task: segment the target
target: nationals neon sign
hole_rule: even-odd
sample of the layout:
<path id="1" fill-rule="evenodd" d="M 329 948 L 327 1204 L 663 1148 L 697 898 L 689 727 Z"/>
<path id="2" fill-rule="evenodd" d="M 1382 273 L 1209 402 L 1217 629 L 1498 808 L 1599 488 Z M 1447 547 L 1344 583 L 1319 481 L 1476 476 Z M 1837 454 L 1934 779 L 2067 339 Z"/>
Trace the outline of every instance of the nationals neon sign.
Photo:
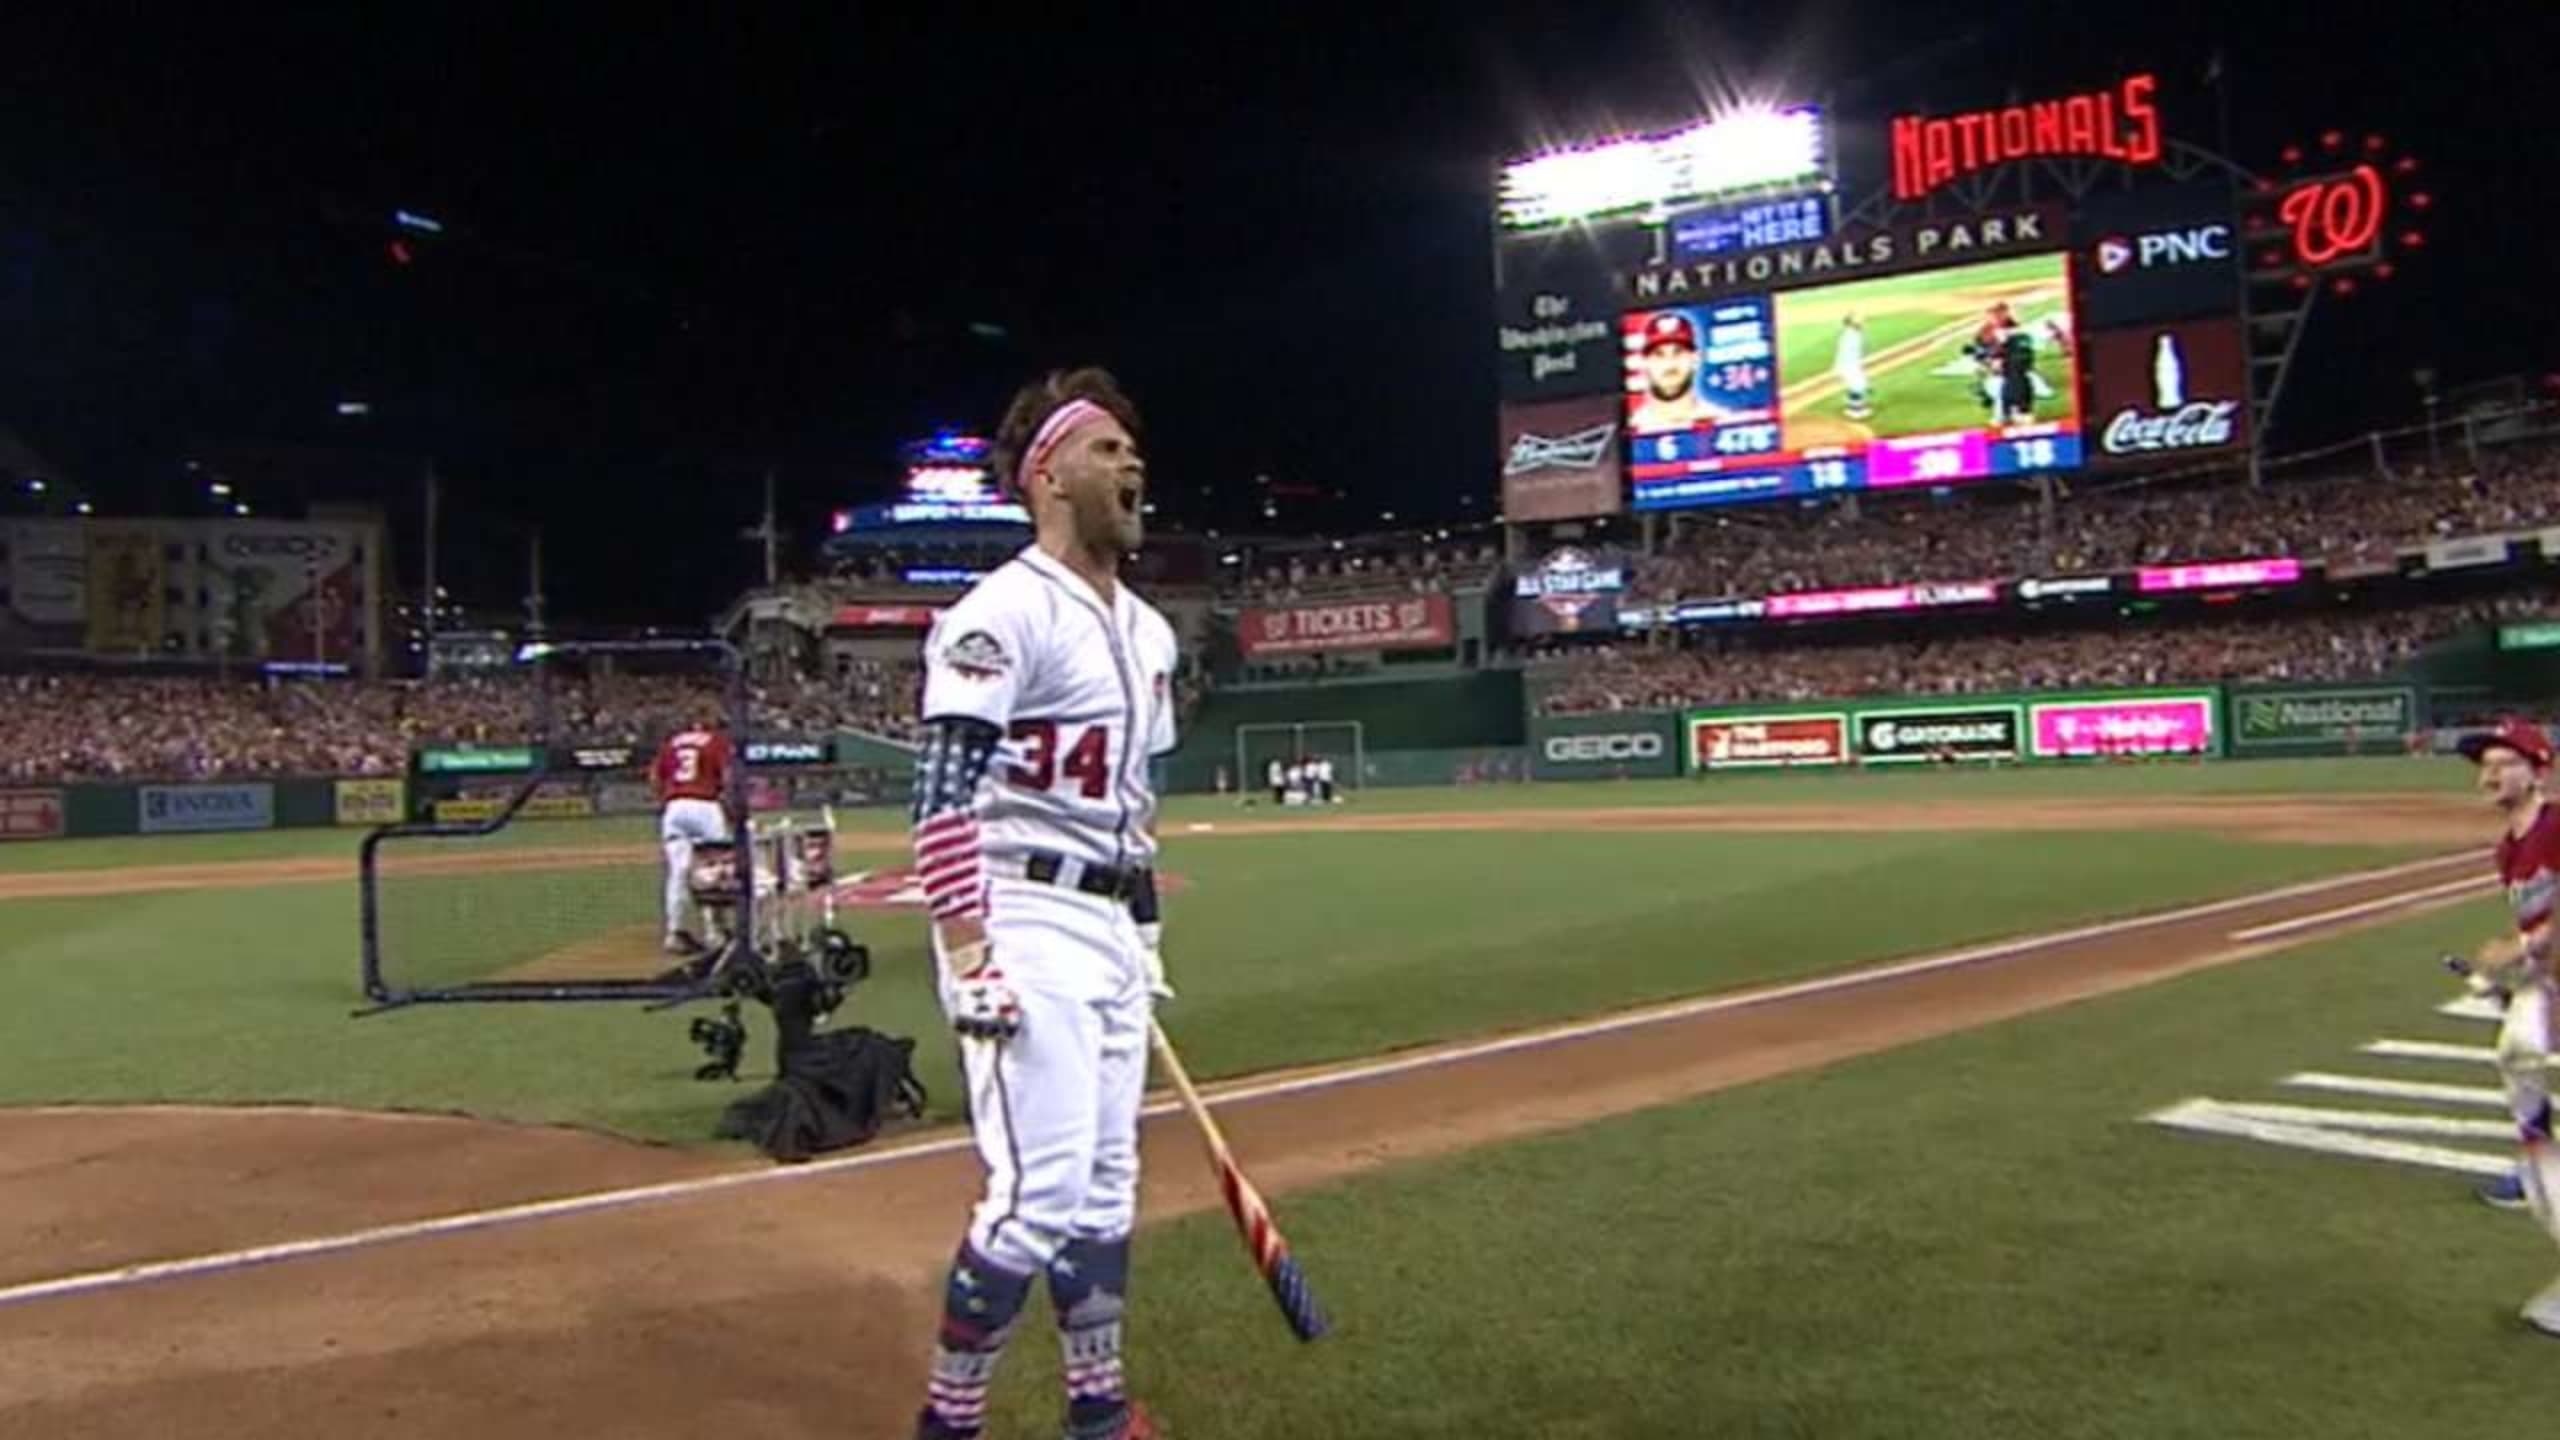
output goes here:
<path id="1" fill-rule="evenodd" d="M 2112 88 L 2012 106 L 1939 117 L 1903 116 L 1891 121 L 1892 189 L 1895 200 L 1914 201 L 1966 175 L 2021 159 L 2081 156 L 2109 159 L 2131 166 L 2157 165 L 2163 154 L 2163 134 L 2156 103 L 2157 77 L 2137 73 Z"/>

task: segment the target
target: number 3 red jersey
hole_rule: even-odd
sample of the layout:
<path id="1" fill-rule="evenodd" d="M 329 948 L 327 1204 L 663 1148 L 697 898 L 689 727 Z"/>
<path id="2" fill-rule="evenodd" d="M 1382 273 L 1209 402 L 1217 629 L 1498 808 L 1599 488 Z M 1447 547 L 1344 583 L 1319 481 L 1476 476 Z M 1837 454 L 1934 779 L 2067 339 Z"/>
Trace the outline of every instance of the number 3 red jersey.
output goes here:
<path id="1" fill-rule="evenodd" d="M 729 738 L 715 731 L 689 730 L 672 735 L 662 744 L 652 768 L 652 780 L 661 804 L 676 799 L 694 799 L 719 803 L 724 797 L 734 754 Z"/>

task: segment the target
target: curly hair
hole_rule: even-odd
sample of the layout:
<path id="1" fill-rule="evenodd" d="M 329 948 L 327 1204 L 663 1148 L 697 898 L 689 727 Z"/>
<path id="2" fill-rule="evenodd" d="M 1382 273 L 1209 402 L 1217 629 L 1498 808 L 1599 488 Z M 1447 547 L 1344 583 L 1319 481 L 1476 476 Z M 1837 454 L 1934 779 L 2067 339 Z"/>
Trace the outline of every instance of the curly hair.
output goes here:
<path id="1" fill-rule="evenodd" d="M 1141 434 L 1141 422 L 1135 406 L 1120 389 L 1117 380 L 1106 370 L 1090 366 L 1051 372 L 1021 387 L 1010 402 L 997 430 L 993 446 L 993 467 L 999 485 L 1010 492 L 1019 488 L 1017 470 L 1040 425 L 1061 406 L 1079 398 L 1098 406 L 1120 421 L 1134 439 Z"/>

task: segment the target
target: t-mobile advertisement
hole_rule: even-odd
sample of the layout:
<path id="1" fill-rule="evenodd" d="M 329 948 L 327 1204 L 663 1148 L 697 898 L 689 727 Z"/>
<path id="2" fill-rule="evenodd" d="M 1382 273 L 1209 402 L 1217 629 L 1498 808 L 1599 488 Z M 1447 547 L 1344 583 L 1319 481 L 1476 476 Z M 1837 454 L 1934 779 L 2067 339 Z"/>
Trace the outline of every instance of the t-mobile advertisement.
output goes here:
<path id="1" fill-rule="evenodd" d="M 2029 709 L 2033 754 L 2036 758 L 2076 758 L 2161 755 L 2197 755 L 2218 753 L 2214 696 L 2209 693 L 2034 703 Z"/>
<path id="2" fill-rule="evenodd" d="M 2176 459 L 2237 451 L 2246 441 L 2249 397 L 2246 354 L 2237 320 L 2218 318 L 2095 333 L 2089 340 L 2089 372 L 2092 377 L 2092 464 L 2155 467 Z"/>

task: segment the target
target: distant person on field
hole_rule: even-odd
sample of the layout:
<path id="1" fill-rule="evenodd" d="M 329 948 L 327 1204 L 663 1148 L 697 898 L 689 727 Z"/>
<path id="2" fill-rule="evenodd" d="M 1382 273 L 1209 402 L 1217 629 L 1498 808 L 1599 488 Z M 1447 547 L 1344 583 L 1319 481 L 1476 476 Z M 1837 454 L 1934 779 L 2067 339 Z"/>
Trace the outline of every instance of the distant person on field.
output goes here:
<path id="1" fill-rule="evenodd" d="M 1287 784 L 1287 768 L 1282 760 L 1275 756 L 1268 761 L 1266 769 L 1267 780 L 1272 803 L 1276 808 L 1285 804 Z"/>
<path id="2" fill-rule="evenodd" d="M 1865 361 L 1866 337 L 1863 321 L 1852 312 L 1843 316 L 1834 349 L 1833 372 L 1844 389 L 1845 417 L 1856 422 L 1868 419 L 1873 415 L 1871 385 Z"/>
<path id="3" fill-rule="evenodd" d="M 664 895 L 664 948 L 670 954 L 692 956 L 707 948 L 684 922 L 690 895 L 689 884 L 694 848 L 702 843 L 726 843 L 730 838 L 729 821 L 723 803 L 735 756 L 722 720 L 715 715 L 707 724 L 670 735 L 661 746 L 651 768 L 652 787 L 661 809 L 661 838 L 666 867 Z"/>

